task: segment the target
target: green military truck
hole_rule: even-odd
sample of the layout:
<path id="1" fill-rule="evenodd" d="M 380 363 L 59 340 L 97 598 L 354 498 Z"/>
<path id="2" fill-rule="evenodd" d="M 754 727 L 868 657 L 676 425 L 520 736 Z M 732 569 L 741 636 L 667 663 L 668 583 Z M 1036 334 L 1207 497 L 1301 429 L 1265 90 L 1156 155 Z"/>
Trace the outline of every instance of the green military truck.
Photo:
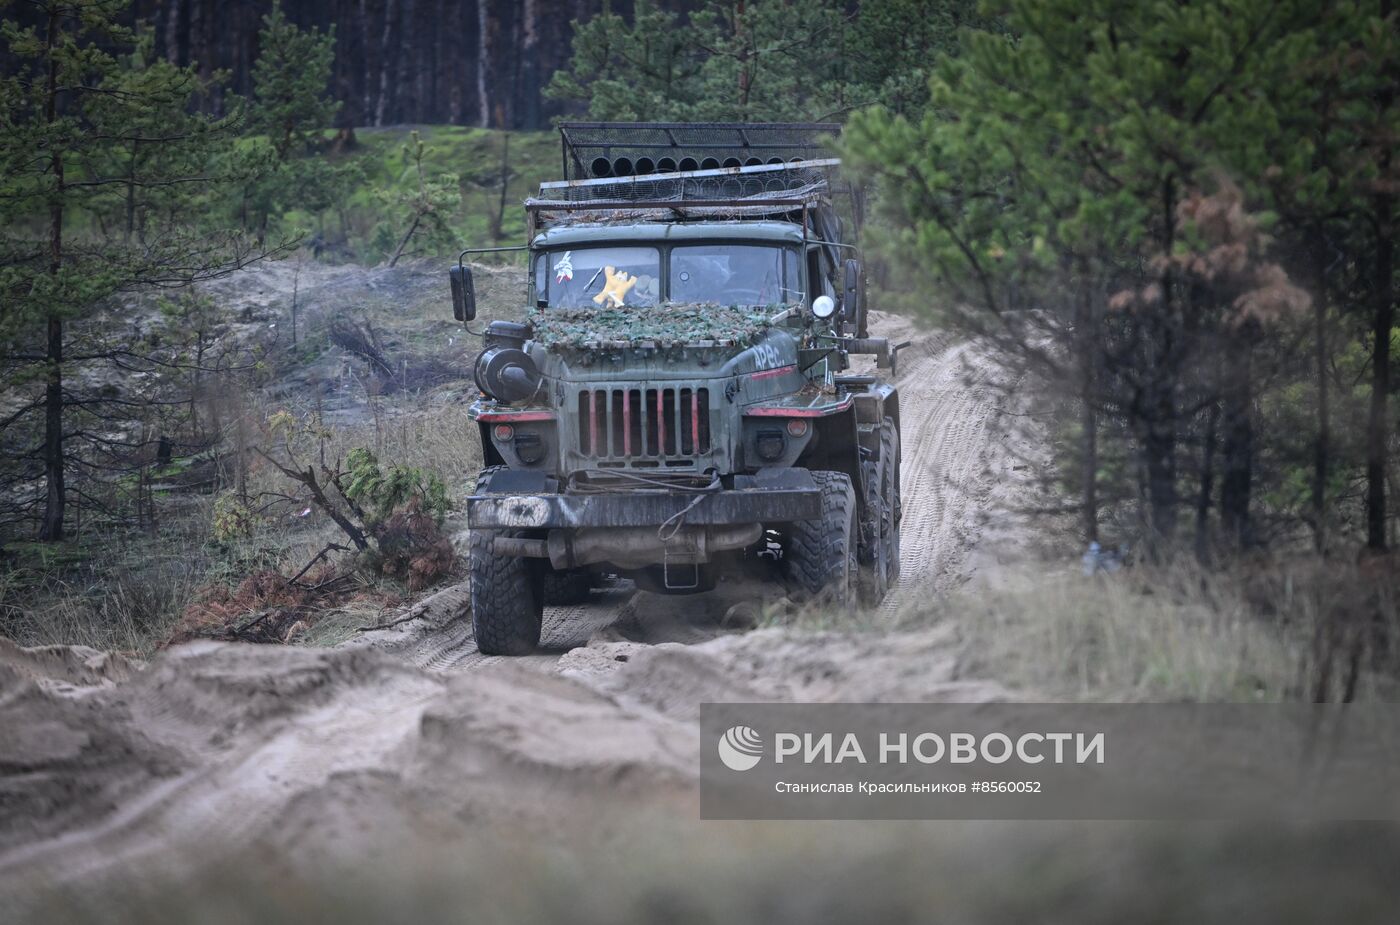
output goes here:
<path id="1" fill-rule="evenodd" d="M 469 410 L 479 427 L 486 465 L 465 508 L 470 534 L 470 607 L 478 648 L 486 654 L 524 654 L 538 646 L 544 606 L 577 601 L 615 575 L 657 594 L 708 591 L 725 570 L 758 570 L 797 598 L 870 606 L 883 599 L 899 572 L 899 394 L 877 371 L 894 368 L 898 348 L 868 335 L 861 263 L 852 239 L 861 203 L 818 144 L 840 127 L 820 124 L 565 123 L 561 127 L 564 176 L 527 201 L 530 310 L 525 323 L 496 320 L 486 326 L 474 373 L 482 395 Z M 450 272 L 455 317 L 468 326 L 477 313 L 468 249 Z M 876 374 L 851 372 L 852 354 L 874 355 Z"/>

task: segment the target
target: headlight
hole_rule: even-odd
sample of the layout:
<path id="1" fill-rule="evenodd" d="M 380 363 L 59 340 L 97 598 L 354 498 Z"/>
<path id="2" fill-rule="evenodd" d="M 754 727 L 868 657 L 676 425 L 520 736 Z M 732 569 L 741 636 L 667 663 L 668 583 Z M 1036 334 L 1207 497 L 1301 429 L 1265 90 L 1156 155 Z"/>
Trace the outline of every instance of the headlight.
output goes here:
<path id="1" fill-rule="evenodd" d="M 812 311 L 814 316 L 821 319 L 825 319 L 832 316 L 836 308 L 835 300 L 830 296 L 826 295 L 822 295 L 815 298 L 812 305 Z"/>
<path id="2" fill-rule="evenodd" d="M 786 448 L 786 440 L 781 430 L 761 430 L 756 437 L 756 447 L 759 457 L 766 461 L 773 461 L 783 456 Z"/>

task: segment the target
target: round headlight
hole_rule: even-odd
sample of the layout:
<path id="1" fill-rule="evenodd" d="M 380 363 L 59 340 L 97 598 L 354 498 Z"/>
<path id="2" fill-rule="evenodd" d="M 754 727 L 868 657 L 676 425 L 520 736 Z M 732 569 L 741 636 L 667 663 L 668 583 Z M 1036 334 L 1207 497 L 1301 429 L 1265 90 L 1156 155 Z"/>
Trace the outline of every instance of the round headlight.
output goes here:
<path id="1" fill-rule="evenodd" d="M 812 305 L 812 313 L 818 318 L 825 319 L 831 317 L 835 310 L 836 306 L 835 300 L 830 296 L 826 295 L 822 295 L 815 298 Z"/>

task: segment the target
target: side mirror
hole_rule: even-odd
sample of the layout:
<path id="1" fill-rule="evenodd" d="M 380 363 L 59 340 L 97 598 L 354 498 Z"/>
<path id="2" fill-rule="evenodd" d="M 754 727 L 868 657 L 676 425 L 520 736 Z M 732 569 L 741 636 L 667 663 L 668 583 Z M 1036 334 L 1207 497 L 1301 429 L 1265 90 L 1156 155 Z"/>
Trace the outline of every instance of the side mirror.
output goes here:
<path id="1" fill-rule="evenodd" d="M 844 261 L 843 298 L 843 319 L 855 326 L 858 336 L 865 336 L 865 323 L 863 298 L 862 269 L 860 261 L 854 257 Z"/>
<path id="2" fill-rule="evenodd" d="M 454 319 L 464 323 L 474 320 L 477 313 L 473 279 L 470 267 L 460 264 L 450 268 L 449 272 Z"/>

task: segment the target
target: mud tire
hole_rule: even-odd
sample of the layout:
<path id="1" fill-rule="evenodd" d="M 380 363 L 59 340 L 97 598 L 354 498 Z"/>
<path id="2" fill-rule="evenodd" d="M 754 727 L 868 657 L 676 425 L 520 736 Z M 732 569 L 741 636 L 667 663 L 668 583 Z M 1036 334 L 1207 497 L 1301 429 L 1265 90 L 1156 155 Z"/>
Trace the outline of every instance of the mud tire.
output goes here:
<path id="1" fill-rule="evenodd" d="M 890 574 L 889 551 L 886 526 L 886 501 L 883 495 L 884 481 L 884 460 L 868 461 L 862 465 L 862 479 L 865 498 L 864 513 L 860 523 L 860 565 L 857 578 L 857 590 L 860 603 L 868 608 L 878 605 L 887 593 Z"/>
<path id="2" fill-rule="evenodd" d="M 493 547 L 496 536 L 522 536 L 520 531 L 472 530 L 468 541 L 469 599 L 473 630 L 478 650 L 484 655 L 522 655 L 531 653 L 538 647 L 541 636 L 544 599 L 544 565 L 539 560 L 497 554 Z M 493 472 L 505 467 L 487 467 L 478 477 L 477 492 L 482 491 Z"/>
<path id="3" fill-rule="evenodd" d="M 519 536 L 517 531 L 473 531 L 469 541 L 469 575 L 472 624 L 478 650 L 484 655 L 522 655 L 531 653 L 538 647 L 541 636 L 543 611 L 542 567 L 532 559 L 497 554 L 492 547 L 496 536 Z"/>
<path id="4" fill-rule="evenodd" d="M 885 519 L 882 525 L 882 538 L 887 550 L 886 556 L 888 564 L 887 591 L 898 583 L 901 573 L 900 515 L 902 506 L 898 463 L 899 455 L 899 433 L 892 418 L 885 417 L 881 437 L 882 494 L 885 501 Z"/>
<path id="5" fill-rule="evenodd" d="M 822 516 L 810 520 L 793 522 L 787 526 L 782 564 L 790 596 L 799 601 L 823 602 L 840 606 L 848 606 L 859 566 L 857 560 L 857 500 L 849 477 L 844 472 L 814 471 L 810 474 L 822 494 Z"/>

